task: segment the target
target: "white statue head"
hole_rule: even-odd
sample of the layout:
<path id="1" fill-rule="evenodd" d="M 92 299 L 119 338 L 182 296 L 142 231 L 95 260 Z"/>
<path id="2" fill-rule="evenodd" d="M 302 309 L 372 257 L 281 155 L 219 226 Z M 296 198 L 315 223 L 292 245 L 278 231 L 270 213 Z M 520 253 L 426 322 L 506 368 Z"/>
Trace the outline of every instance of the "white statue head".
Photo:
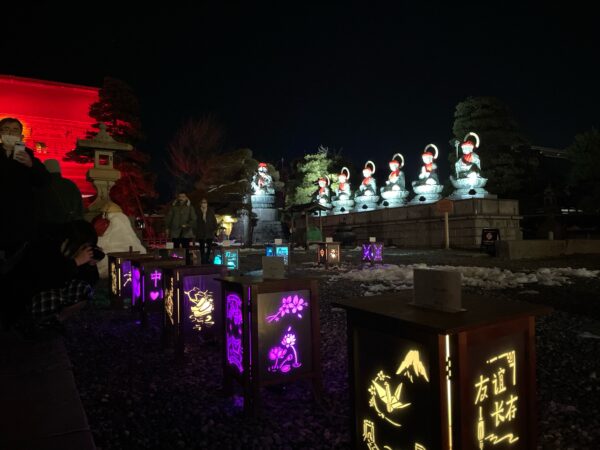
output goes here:
<path id="1" fill-rule="evenodd" d="M 465 140 L 461 145 L 461 147 L 463 154 L 470 154 L 474 149 L 475 148 L 475 144 L 471 141 L 469 140 Z"/>
<path id="2" fill-rule="evenodd" d="M 263 162 L 260 162 L 258 166 L 258 171 L 263 173 L 267 173 L 268 171 L 267 164 Z"/>
<path id="3" fill-rule="evenodd" d="M 399 166 L 399 162 L 395 160 L 393 160 L 389 162 L 389 167 L 391 172 L 398 170 Z"/>
<path id="4" fill-rule="evenodd" d="M 350 177 L 350 173 L 348 168 L 347 167 L 343 167 L 340 172 L 339 176 L 338 177 L 340 183 L 345 183 Z"/>
<path id="5" fill-rule="evenodd" d="M 340 183 L 345 183 L 347 181 L 347 177 L 345 173 L 340 173 L 338 177 Z"/>
<path id="6" fill-rule="evenodd" d="M 318 179 L 318 186 L 322 188 L 327 186 L 328 184 L 327 179 L 323 177 L 322 177 Z"/>
<path id="7" fill-rule="evenodd" d="M 362 173 L 364 178 L 368 178 L 375 173 L 375 164 L 371 161 L 367 161 L 363 169 Z"/>
<path id="8" fill-rule="evenodd" d="M 422 155 L 422 159 L 425 164 L 431 164 L 433 161 L 433 154 L 430 152 L 424 152 Z"/>

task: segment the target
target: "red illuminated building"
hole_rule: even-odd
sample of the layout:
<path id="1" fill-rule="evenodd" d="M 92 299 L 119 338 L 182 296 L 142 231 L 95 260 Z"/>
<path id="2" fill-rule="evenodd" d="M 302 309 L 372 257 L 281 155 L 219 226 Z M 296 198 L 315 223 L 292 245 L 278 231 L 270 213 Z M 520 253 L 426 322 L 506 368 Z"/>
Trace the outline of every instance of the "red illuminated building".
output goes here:
<path id="1" fill-rule="evenodd" d="M 93 164 L 81 164 L 62 160 L 66 153 L 74 149 L 78 138 L 85 138 L 87 130 L 92 130 L 92 125 L 95 121 L 88 115 L 90 105 L 98 100 L 98 88 L 4 75 L 0 75 L 0 117 L 16 117 L 24 123 L 24 133 L 27 146 L 35 151 L 37 157 L 41 160 L 52 158 L 60 160 L 63 176 L 70 179 L 76 183 L 84 196 L 96 195 L 96 190 L 86 179 L 86 173 Z"/>

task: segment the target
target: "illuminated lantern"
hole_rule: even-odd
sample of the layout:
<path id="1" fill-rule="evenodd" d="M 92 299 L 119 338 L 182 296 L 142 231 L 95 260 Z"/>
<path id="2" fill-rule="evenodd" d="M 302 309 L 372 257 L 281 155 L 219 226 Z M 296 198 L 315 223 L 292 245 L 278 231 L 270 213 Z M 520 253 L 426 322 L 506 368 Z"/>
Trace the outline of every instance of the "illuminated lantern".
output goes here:
<path id="1" fill-rule="evenodd" d="M 172 268 L 185 265 L 185 260 L 156 260 L 134 259 L 131 261 L 132 269 L 132 307 L 137 311 L 141 311 L 143 320 L 148 312 L 157 311 L 162 311 L 163 307 L 164 293 L 164 269 Z"/>
<path id="2" fill-rule="evenodd" d="M 331 266 L 340 266 L 341 255 L 340 244 L 339 242 L 319 242 L 317 250 L 317 265 L 323 265 L 327 268 Z"/>
<path id="3" fill-rule="evenodd" d="M 134 258 L 140 260 L 144 259 L 149 260 L 155 260 L 154 254 L 141 255 L 138 251 L 133 252 L 116 252 L 107 254 L 108 261 L 109 289 L 109 298 L 111 303 L 111 307 L 116 308 L 122 308 L 125 298 L 131 299 L 132 293 L 132 279 L 131 260 Z"/>
<path id="4" fill-rule="evenodd" d="M 321 394 L 321 382 L 318 285 L 317 280 L 305 279 L 293 279 L 265 281 L 261 278 L 243 277 L 226 277 L 222 280 L 222 289 L 224 336 L 223 374 L 224 374 L 224 392 L 231 393 L 233 380 L 240 383 L 244 391 L 244 407 L 247 412 L 254 412 L 256 407 L 261 386 L 282 383 L 303 378 L 312 379 L 316 396 Z"/>
<path id="5" fill-rule="evenodd" d="M 369 242 L 362 244 L 362 255 L 361 259 L 363 263 L 369 263 L 373 265 L 377 263 L 382 264 L 383 262 L 383 254 L 384 242 Z"/>
<path id="6" fill-rule="evenodd" d="M 284 265 L 288 266 L 289 260 L 290 246 L 287 244 L 266 244 L 266 250 L 265 255 L 270 256 L 283 257 Z"/>
<path id="7" fill-rule="evenodd" d="M 172 267 L 163 270 L 164 278 L 164 323 L 163 334 L 165 341 L 174 343 L 179 356 L 183 356 L 184 348 L 184 341 L 194 335 L 200 333 L 206 336 L 221 338 L 221 284 L 217 279 L 226 275 L 226 271 L 223 267 L 211 265 L 198 266 Z"/>
<path id="8" fill-rule="evenodd" d="M 232 247 L 220 247 L 215 250 L 213 258 L 213 265 L 220 265 L 224 266 L 228 270 L 239 270 L 239 249 Z"/>
<path id="9" fill-rule="evenodd" d="M 347 308 L 350 382 L 353 410 L 353 448 L 378 449 L 459 449 L 463 450 L 504 449 L 536 449 L 535 340 L 534 315 L 549 313 L 550 308 L 518 302 L 492 303 L 474 295 L 463 295 L 463 305 L 467 311 L 450 313 L 414 307 L 411 303 L 413 296 L 410 291 L 398 294 L 343 300 L 334 305 Z"/>

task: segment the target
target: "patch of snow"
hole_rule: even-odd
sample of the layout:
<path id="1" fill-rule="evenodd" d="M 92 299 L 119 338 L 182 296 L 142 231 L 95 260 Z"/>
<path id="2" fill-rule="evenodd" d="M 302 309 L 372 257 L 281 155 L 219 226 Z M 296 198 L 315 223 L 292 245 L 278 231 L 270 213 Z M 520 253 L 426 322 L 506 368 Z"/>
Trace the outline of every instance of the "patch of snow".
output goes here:
<path id="1" fill-rule="evenodd" d="M 598 335 L 585 331 L 584 331 L 577 336 L 581 338 L 596 339 L 600 339 L 600 335 Z"/>
<path id="2" fill-rule="evenodd" d="M 399 265 L 388 264 L 384 265 L 351 270 L 331 276 L 328 281 L 333 282 L 344 280 L 350 280 L 362 283 L 365 295 L 373 295 L 386 291 L 412 288 L 413 280 L 413 270 L 417 268 L 422 269 L 432 269 L 454 271 L 460 272 L 462 276 L 462 285 L 468 287 L 475 287 L 483 289 L 494 289 L 517 288 L 524 285 L 537 283 L 546 286 L 560 286 L 572 283 L 571 279 L 575 277 L 581 277 L 585 278 L 598 277 L 600 271 L 596 270 L 564 268 L 541 268 L 534 271 L 522 272 L 514 272 L 496 267 L 442 266 L 429 266 L 425 264 Z M 524 291 L 520 293 L 537 294 L 537 291 Z"/>

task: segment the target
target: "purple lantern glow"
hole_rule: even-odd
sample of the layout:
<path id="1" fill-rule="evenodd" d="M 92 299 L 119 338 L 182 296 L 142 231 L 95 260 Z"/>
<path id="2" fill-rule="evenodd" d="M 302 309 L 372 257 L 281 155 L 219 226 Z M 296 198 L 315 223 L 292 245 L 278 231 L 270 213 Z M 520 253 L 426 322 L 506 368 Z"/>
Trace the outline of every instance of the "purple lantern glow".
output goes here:
<path id="1" fill-rule="evenodd" d="M 376 262 L 382 262 L 383 258 L 383 243 L 372 243 L 373 257 L 373 261 Z"/>
<path id="2" fill-rule="evenodd" d="M 162 277 L 162 273 L 158 270 L 155 270 L 152 272 L 150 277 L 154 284 L 154 287 L 157 288 L 157 284 L 159 280 L 160 281 Z"/>
<path id="3" fill-rule="evenodd" d="M 298 355 L 296 347 L 296 336 L 291 326 L 289 326 L 286 333 L 283 337 L 279 346 L 272 347 L 269 352 L 269 359 L 274 362 L 268 369 L 269 371 L 274 372 L 288 373 L 293 369 L 301 366 L 302 365 L 298 358 Z"/>
<path id="4" fill-rule="evenodd" d="M 372 261 L 372 251 L 371 244 L 369 243 L 363 243 L 362 246 L 362 260 L 363 262 Z"/>
<path id="5" fill-rule="evenodd" d="M 295 314 L 298 318 L 302 319 L 302 311 L 306 308 L 308 308 L 308 302 L 301 297 L 297 295 L 291 296 L 284 296 L 281 300 L 281 305 L 276 313 L 266 317 L 267 322 L 280 321 L 278 320 L 288 314 Z"/>
<path id="6" fill-rule="evenodd" d="M 133 268 L 132 269 L 132 304 L 135 304 L 137 300 L 138 300 L 141 294 L 141 282 L 140 277 L 141 279 L 140 269 L 135 267 Z"/>
<path id="7" fill-rule="evenodd" d="M 228 293 L 226 300 L 226 343 L 227 359 L 229 364 L 236 367 L 241 374 L 244 370 L 243 365 L 242 329 L 243 327 L 242 306 L 242 301 L 240 297 L 237 293 Z"/>

